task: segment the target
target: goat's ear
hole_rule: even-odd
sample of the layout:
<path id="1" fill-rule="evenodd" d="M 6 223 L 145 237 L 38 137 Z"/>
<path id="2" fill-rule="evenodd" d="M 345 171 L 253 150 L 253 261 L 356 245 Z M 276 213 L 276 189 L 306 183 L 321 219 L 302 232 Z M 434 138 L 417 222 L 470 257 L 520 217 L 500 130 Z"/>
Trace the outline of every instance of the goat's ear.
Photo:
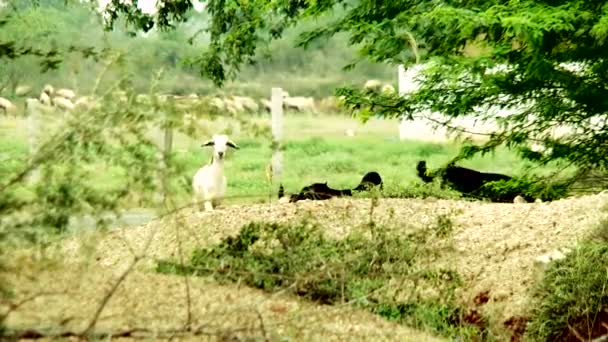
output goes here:
<path id="1" fill-rule="evenodd" d="M 210 146 L 214 145 L 214 141 L 213 140 L 209 140 L 207 141 L 200 146 L 202 147 Z"/>
<path id="2" fill-rule="evenodd" d="M 234 143 L 235 142 L 229 141 L 225 144 L 228 144 L 226 145 L 235 149 L 239 149 L 239 146 Z"/>

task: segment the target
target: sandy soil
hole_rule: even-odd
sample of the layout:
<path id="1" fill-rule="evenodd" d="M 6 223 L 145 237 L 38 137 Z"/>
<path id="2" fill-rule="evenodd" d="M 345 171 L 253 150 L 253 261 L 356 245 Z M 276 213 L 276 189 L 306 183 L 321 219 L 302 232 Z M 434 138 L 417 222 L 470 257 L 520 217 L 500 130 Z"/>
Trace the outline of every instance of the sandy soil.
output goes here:
<path id="1" fill-rule="evenodd" d="M 370 219 L 370 199 L 336 199 L 327 201 L 226 207 L 213 213 L 196 213 L 188 209 L 140 227 L 77 235 L 65 241 L 58 252 L 59 257 L 68 256 L 69 263 L 39 262 L 33 253 L 16 254 L 13 269 L 3 275 L 17 286 L 16 302 L 41 291 L 49 293 L 22 305 L 7 318 L 8 327 L 60 328 L 81 331 L 86 327 L 104 295 L 120 275 L 131 265 L 135 255 L 141 255 L 142 259 L 118 289 L 101 315 L 97 327 L 98 331 L 113 331 L 145 327 L 149 329 L 180 329 L 188 320 L 184 278 L 154 273 L 155 259 L 171 257 L 188 257 L 195 246 L 210 244 L 227 235 L 236 233 L 242 225 L 253 220 L 278 221 L 284 222 L 310 215 L 323 224 L 328 234 L 339 236 Z M 608 193 L 598 195 L 565 199 L 549 203 L 505 204 L 425 199 L 380 199 L 373 211 L 373 220 L 404 232 L 434 222 L 438 215 L 449 215 L 455 224 L 453 239 L 454 251 L 447 253 L 439 262 L 455 268 L 463 275 L 466 282 L 461 297 L 462 303 L 471 303 L 479 293 L 488 291 L 489 300 L 482 309 L 493 314 L 499 325 L 513 316 L 524 315 L 530 300 L 529 288 L 540 275 L 533 258 L 555 249 L 572 245 L 608 216 Z M 191 326 L 203 326 L 206 334 L 198 339 L 229 332 L 261 337 L 266 333 L 272 341 L 278 336 L 288 336 L 298 340 L 390 340 L 442 340 L 429 334 L 394 324 L 346 305 L 337 307 L 317 306 L 279 293 L 272 295 L 237 285 L 221 286 L 207 279 L 188 278 L 191 297 Z"/>

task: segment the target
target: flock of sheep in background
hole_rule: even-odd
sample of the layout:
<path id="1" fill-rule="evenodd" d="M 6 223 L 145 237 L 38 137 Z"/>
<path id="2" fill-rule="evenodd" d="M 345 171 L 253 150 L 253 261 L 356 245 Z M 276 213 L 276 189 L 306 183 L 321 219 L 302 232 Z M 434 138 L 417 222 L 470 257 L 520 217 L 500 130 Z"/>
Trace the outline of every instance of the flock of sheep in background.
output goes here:
<path id="1" fill-rule="evenodd" d="M 165 94 L 157 96 L 161 101 L 174 100 L 178 104 L 192 104 L 193 101 L 208 100 L 210 105 L 214 107 L 219 111 L 231 114 L 264 112 L 271 112 L 271 101 L 266 98 L 262 98 L 257 101 L 251 97 L 245 96 L 200 96 L 196 94 L 184 95 L 186 96 Z M 26 108 L 33 105 L 38 105 L 49 110 L 55 109 L 70 111 L 77 108 L 88 109 L 100 106 L 99 100 L 91 96 L 78 96 L 74 90 L 67 88 L 56 88 L 49 84 L 45 84 L 37 97 L 27 97 L 24 102 Z M 340 112 L 340 99 L 334 96 L 329 96 L 316 100 L 312 97 L 300 96 L 291 96 L 287 91 L 283 91 L 283 108 L 288 111 L 303 112 L 313 112 L 336 113 Z M 378 80 L 367 80 L 364 85 L 364 89 L 376 92 L 395 93 L 394 87 L 389 84 L 384 84 Z M 0 113 L 15 114 L 18 110 L 18 106 L 7 98 L 0 97 Z M 32 86 L 20 85 L 15 87 L 13 94 L 15 98 L 22 98 L 33 92 Z M 115 91 L 112 96 L 121 101 L 127 101 L 127 94 L 123 91 Z M 135 102 L 148 103 L 152 100 L 145 94 L 138 94 Z"/>

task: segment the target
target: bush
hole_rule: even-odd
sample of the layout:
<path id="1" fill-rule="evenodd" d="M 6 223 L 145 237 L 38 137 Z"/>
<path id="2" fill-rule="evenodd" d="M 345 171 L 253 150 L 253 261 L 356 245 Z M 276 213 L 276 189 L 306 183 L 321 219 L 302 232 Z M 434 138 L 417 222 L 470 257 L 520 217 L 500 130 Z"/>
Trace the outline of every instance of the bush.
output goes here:
<path id="1" fill-rule="evenodd" d="M 417 181 L 413 181 L 408 184 L 403 186 L 399 185 L 385 185 L 382 193 L 382 197 L 391 198 L 419 198 L 423 199 L 428 198 L 451 199 L 463 199 L 462 194 L 449 188 L 441 188 L 438 183 L 426 184 Z"/>
<path id="2" fill-rule="evenodd" d="M 556 262 L 549 267 L 542 282 L 535 289 L 535 297 L 539 301 L 533 311 L 531 319 L 527 326 L 527 334 L 533 341 L 563 341 L 590 340 L 608 333 L 608 241 L 600 238 L 583 243 L 564 259 Z M 605 224 L 602 229 L 603 233 L 597 236 L 608 236 Z"/>
<path id="3" fill-rule="evenodd" d="M 221 283 L 239 283 L 267 291 L 284 291 L 318 303 L 329 304 L 349 303 L 382 316 L 408 325 L 422 327 L 446 335 L 475 335 L 480 333 L 463 320 L 465 311 L 455 303 L 455 291 L 461 284 L 460 276 L 454 271 L 447 269 L 427 269 L 421 265 L 438 252 L 427 244 L 433 238 L 441 239 L 451 233 L 450 218 L 440 217 L 436 225 L 404 235 L 389 234 L 385 229 L 372 223 L 366 226 L 367 230 L 354 230 L 341 239 L 326 238 L 322 228 L 306 220 L 296 224 L 250 223 L 242 227 L 238 235 L 226 238 L 216 245 L 196 250 L 187 266 L 168 260 L 159 261 L 157 271 L 165 273 L 193 274 L 199 276 L 211 276 Z M 433 287 L 435 293 L 422 295 L 420 290 L 423 283 Z"/>
<path id="4" fill-rule="evenodd" d="M 569 195 L 569 191 L 570 181 L 566 179 L 559 179 L 555 181 L 549 181 L 536 177 L 527 177 L 515 178 L 508 181 L 504 180 L 486 183 L 476 193 L 477 196 L 488 198 L 494 198 L 509 202 L 517 195 L 521 195 L 530 199 L 540 199 L 543 201 L 551 201 L 563 198 Z"/>

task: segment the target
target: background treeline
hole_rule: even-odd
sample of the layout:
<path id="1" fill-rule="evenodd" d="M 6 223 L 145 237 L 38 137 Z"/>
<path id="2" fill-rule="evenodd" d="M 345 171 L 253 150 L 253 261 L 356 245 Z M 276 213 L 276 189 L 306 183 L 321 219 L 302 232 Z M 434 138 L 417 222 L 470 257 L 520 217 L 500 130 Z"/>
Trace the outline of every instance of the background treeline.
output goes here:
<path id="1" fill-rule="evenodd" d="M 57 1 L 36 2 L 20 0 L 5 4 L 0 13 L 1 23 L 0 42 L 15 41 L 23 46 L 29 46 L 46 51 L 54 49 L 60 52 L 67 51 L 70 46 L 93 47 L 97 50 L 110 49 L 124 53 L 121 66 L 110 71 L 115 77 L 106 77 L 104 82 L 111 82 L 129 73 L 133 88 L 143 92 L 149 91 L 150 81 L 159 70 L 163 71 L 157 89 L 161 92 L 176 94 L 196 93 L 201 95 L 219 92 L 235 93 L 251 96 L 269 96 L 271 86 L 280 86 L 295 96 L 311 96 L 320 97 L 332 95 L 334 88 L 348 84 L 362 84 L 368 79 L 379 79 L 397 85 L 397 75 L 395 66 L 362 62 L 351 70 L 345 71 L 341 68 L 352 61 L 357 52 L 344 35 L 339 35 L 326 41 L 316 43 L 305 50 L 294 47 L 297 34 L 312 24 L 304 23 L 286 31 L 282 39 L 273 42 L 269 48 L 259 51 L 256 64 L 245 67 L 236 81 L 227 83 L 225 89 L 219 90 L 208 81 L 200 77 L 197 69 L 190 66 L 186 61 L 198 58 L 208 42 L 208 37 L 202 30 L 208 22 L 208 15 L 191 11 L 193 18 L 173 31 L 164 32 L 152 31 L 146 34 L 130 32 L 124 24 L 118 25 L 111 31 L 104 31 L 101 17 L 91 13 L 92 4 Z M 78 53 L 70 53 L 56 69 L 41 73 L 40 58 L 31 56 L 11 60 L 5 59 L 0 65 L 0 96 L 11 98 L 18 83 L 32 86 L 36 93 L 45 83 L 77 89 L 79 94 L 86 94 L 92 90 L 95 78 L 103 67 L 103 61 L 94 61 Z"/>

